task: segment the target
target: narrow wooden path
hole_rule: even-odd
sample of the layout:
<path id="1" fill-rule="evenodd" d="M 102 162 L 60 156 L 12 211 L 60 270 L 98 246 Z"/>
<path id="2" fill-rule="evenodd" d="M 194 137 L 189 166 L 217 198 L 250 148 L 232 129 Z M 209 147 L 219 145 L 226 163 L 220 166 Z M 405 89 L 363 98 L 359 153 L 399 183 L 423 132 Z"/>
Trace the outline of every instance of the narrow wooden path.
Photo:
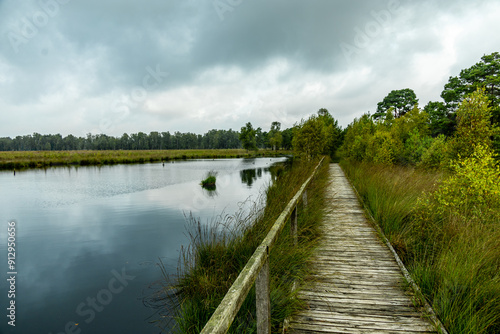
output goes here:
<path id="1" fill-rule="evenodd" d="M 324 221 L 324 239 L 321 243 L 312 262 L 316 272 L 308 286 L 300 292 L 300 297 L 307 302 L 308 308 L 290 321 L 288 333 L 438 333 L 412 301 L 412 294 L 405 288 L 406 282 L 398 265 L 391 252 L 381 240 L 366 218 L 355 194 L 339 165 L 333 163 L 330 167 L 330 183 L 327 195 L 331 204 Z"/>

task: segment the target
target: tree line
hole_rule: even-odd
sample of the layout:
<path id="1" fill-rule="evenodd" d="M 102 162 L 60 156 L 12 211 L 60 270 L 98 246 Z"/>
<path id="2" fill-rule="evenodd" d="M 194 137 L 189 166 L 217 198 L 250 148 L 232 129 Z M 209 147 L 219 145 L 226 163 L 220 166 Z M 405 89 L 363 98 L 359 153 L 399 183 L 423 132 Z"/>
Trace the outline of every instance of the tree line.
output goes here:
<path id="1" fill-rule="evenodd" d="M 459 110 L 461 103 L 479 89 L 485 97 L 488 108 L 486 119 L 494 130 L 500 122 L 500 54 L 496 52 L 482 57 L 480 62 L 467 69 L 462 70 L 459 76 L 450 77 L 441 95 L 444 101 L 431 101 L 422 110 L 418 106 L 418 100 L 414 91 L 408 88 L 392 91 L 378 104 L 375 114 L 367 113 L 353 121 L 346 129 L 342 129 L 327 109 L 321 109 L 306 120 L 302 120 L 289 129 L 281 130 L 280 122 L 273 122 L 267 132 L 260 128 L 254 128 L 250 121 L 238 131 L 228 130 L 211 130 L 203 135 L 191 133 L 152 132 L 148 134 L 141 132 L 129 135 L 125 133 L 120 137 L 114 137 L 103 134 L 89 134 L 85 137 L 34 134 L 9 138 L 0 138 L 0 151 L 63 150 L 147 150 L 170 149 L 225 149 L 244 148 L 248 150 L 265 149 L 292 149 L 299 155 L 303 155 L 309 158 L 322 154 L 333 156 L 339 155 L 344 157 L 376 162 L 436 166 L 438 160 L 442 163 L 452 157 L 449 152 L 459 150 L 444 142 L 458 141 L 456 134 L 460 124 Z M 491 146 L 500 153 L 500 136 L 496 130 L 490 134 Z M 478 115 L 466 113 L 462 117 L 473 118 Z"/>
<path id="2" fill-rule="evenodd" d="M 141 132 L 130 134 L 125 133 L 120 137 L 115 137 L 104 134 L 89 134 L 85 137 L 77 137 L 71 134 L 64 137 L 60 134 L 54 134 L 44 135 L 37 133 L 30 135 L 18 136 L 14 138 L 6 137 L 0 138 L 0 151 L 42 151 L 85 150 L 159 150 L 182 149 L 237 149 L 243 147 L 240 132 L 232 130 L 217 130 L 213 129 L 202 135 L 193 133 L 169 132 L 153 132 L 147 133 Z M 273 122 L 274 126 L 268 133 L 260 128 L 254 130 L 254 145 L 250 149 L 282 148 L 291 150 L 292 129 L 280 130 L 280 122 Z M 278 135 L 280 140 L 275 140 Z"/>
<path id="3" fill-rule="evenodd" d="M 484 55 L 479 62 L 469 68 L 462 70 L 458 76 L 450 77 L 441 94 L 443 101 L 431 101 L 423 109 L 418 107 L 418 99 L 414 91 L 409 88 L 391 91 L 377 106 L 375 114 L 369 112 L 356 119 L 344 129 L 340 129 L 337 122 L 326 109 L 320 109 L 318 113 L 294 126 L 292 136 L 292 147 L 297 154 L 312 157 L 319 155 L 327 155 L 361 161 L 385 164 L 414 165 L 433 168 L 447 166 L 461 154 L 463 156 L 472 154 L 472 147 L 480 143 L 491 149 L 491 153 L 500 156 L 500 79 L 500 54 L 496 52 L 489 55 Z"/>
<path id="4" fill-rule="evenodd" d="M 496 52 L 482 57 L 480 62 L 467 69 L 462 70 L 459 76 L 449 78 L 441 95 L 444 101 L 431 101 L 423 109 L 419 108 L 416 94 L 409 88 L 391 91 L 377 106 L 377 112 L 372 115 L 367 113 L 353 121 L 344 131 L 344 141 L 340 150 L 341 156 L 361 161 L 388 164 L 414 165 L 433 168 L 444 167 L 457 158 L 471 155 L 475 146 L 480 144 L 499 154 L 500 150 L 500 133 L 498 129 L 500 121 L 500 54 Z"/>
<path id="5" fill-rule="evenodd" d="M 120 137 L 115 137 L 104 134 L 100 134 L 94 135 L 89 133 L 86 137 L 77 137 L 71 134 L 64 137 L 60 134 L 54 134 L 44 135 L 37 133 L 30 135 L 18 136 L 12 139 L 7 137 L 0 138 L 0 151 L 40 151 L 63 150 L 146 150 L 169 149 L 212 149 L 239 148 L 240 144 L 238 137 L 238 133 L 230 129 L 231 130 L 211 130 L 203 135 L 176 132 L 172 134 L 169 132 L 152 132 L 148 134 L 141 132 L 130 134 L 125 133 Z"/>

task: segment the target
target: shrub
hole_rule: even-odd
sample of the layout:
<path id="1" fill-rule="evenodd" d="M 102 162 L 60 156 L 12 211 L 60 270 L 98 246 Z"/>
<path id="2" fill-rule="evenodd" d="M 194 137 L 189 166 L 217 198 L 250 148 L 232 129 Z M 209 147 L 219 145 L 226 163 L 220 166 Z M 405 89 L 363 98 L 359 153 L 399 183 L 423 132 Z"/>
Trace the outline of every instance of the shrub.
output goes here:
<path id="1" fill-rule="evenodd" d="M 209 171 L 207 174 L 205 179 L 201 181 L 201 183 L 202 187 L 210 190 L 215 189 L 216 185 L 216 177 L 218 173 L 215 171 Z"/>
<path id="2" fill-rule="evenodd" d="M 451 163 L 450 166 L 454 173 L 447 179 L 442 184 L 438 190 L 420 201 L 417 213 L 420 220 L 425 221 L 430 220 L 432 216 L 439 216 L 431 219 L 440 221 L 446 217 L 454 216 L 458 220 L 469 223 L 479 221 L 483 221 L 489 217 L 495 219 L 491 215 L 497 215 L 500 208 L 500 168 L 494 161 L 492 150 L 480 144 L 472 146 L 473 152 L 471 156 L 460 159 Z"/>
<path id="3" fill-rule="evenodd" d="M 486 147 L 491 147 L 492 143 L 491 139 L 499 130 L 491 124 L 491 118 L 492 114 L 488 98 L 485 94 L 483 89 L 478 89 L 477 91 L 467 96 L 461 104 L 456 113 L 458 125 L 456 134 L 452 141 L 454 157 L 457 157 L 460 153 L 463 157 L 472 154 L 474 145 L 480 144 Z"/>
<path id="4" fill-rule="evenodd" d="M 422 152 L 421 160 L 417 164 L 418 167 L 429 168 L 435 168 L 435 169 L 448 166 L 449 164 L 449 157 L 450 153 L 449 150 L 449 146 L 444 135 L 439 135 L 430 142 L 430 146 Z"/>

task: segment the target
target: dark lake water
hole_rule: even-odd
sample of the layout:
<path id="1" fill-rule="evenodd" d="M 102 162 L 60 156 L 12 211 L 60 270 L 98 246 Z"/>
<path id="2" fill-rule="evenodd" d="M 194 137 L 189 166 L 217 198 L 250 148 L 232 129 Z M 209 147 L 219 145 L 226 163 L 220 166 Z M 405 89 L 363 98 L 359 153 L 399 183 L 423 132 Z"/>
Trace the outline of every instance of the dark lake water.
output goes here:
<path id="1" fill-rule="evenodd" d="M 61 168 L 16 172 L 0 172 L 0 269 L 2 278 L 0 286 L 0 306 L 1 312 L 0 333 L 54 333 L 96 334 L 105 333 L 159 333 L 159 328 L 149 322 L 155 318 L 156 310 L 146 307 L 142 298 L 148 294 L 150 285 L 163 277 L 157 264 L 161 260 L 170 272 L 176 271 L 181 245 L 187 246 L 189 241 L 186 235 L 186 215 L 191 213 L 205 224 L 221 213 L 234 214 L 247 199 L 256 200 L 271 181 L 269 166 L 285 158 L 262 158 L 257 159 L 197 160 L 161 164 L 125 165 L 97 167 Z M 9 297 L 7 252 L 8 222 L 16 222 L 15 328 L 8 324 Z M 218 172 L 217 188 L 214 193 L 201 189 L 200 182 L 210 169 Z"/>

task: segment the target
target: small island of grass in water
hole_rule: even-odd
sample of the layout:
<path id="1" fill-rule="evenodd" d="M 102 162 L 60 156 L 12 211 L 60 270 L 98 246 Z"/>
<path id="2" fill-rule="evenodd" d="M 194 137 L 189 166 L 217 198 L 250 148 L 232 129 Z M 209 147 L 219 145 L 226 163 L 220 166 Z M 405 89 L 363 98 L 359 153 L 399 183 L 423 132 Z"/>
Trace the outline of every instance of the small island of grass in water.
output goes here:
<path id="1" fill-rule="evenodd" d="M 216 186 L 216 180 L 217 172 L 213 171 L 209 171 L 205 179 L 201 181 L 201 186 L 206 189 L 209 190 L 215 190 Z"/>

